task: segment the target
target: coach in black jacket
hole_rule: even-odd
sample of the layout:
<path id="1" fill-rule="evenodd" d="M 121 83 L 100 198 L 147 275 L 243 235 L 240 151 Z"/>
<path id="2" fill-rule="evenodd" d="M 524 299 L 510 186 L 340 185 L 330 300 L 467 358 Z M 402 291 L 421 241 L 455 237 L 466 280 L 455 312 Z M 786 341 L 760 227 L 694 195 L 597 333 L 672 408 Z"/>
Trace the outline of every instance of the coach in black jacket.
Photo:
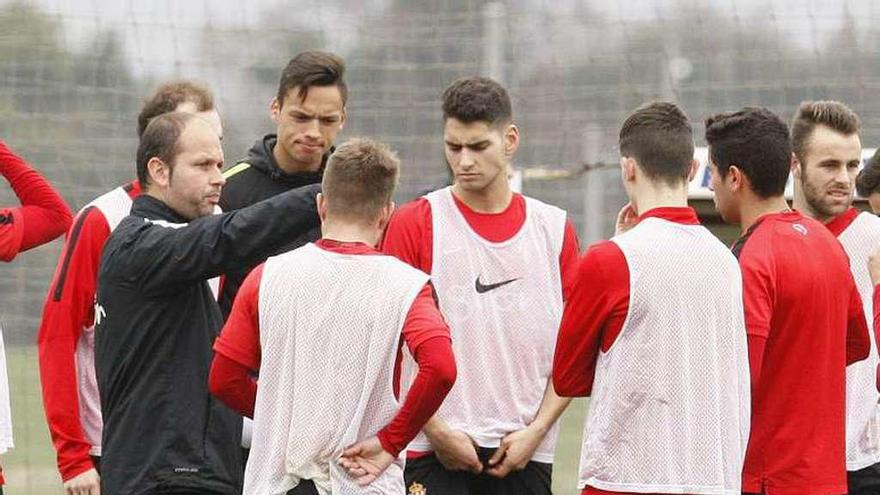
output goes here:
<path id="1" fill-rule="evenodd" d="M 223 190 L 220 205 L 225 212 L 239 209 L 294 188 L 321 182 L 325 165 L 337 134 L 342 129 L 346 116 L 347 87 L 344 80 L 345 62 L 335 54 L 318 51 L 305 51 L 292 58 L 282 72 L 277 95 L 273 100 L 270 109 L 272 119 L 277 125 L 275 134 L 270 134 L 257 141 L 249 151 L 247 159 L 238 163 L 224 173 L 227 183 Z M 220 305 L 225 318 L 228 314 L 240 286 L 252 265 L 227 273 L 220 297 Z M 313 229 L 290 241 L 279 252 L 295 249 L 320 237 L 320 229 Z"/>
<path id="2" fill-rule="evenodd" d="M 319 225 L 314 203 L 318 185 L 297 189 L 234 212 L 211 215 L 225 180 L 220 173 L 223 158 L 218 137 L 205 122 L 190 114 L 170 113 L 154 119 L 144 133 L 137 154 L 138 175 L 145 192 L 134 202 L 130 215 L 123 220 L 107 241 L 101 263 L 96 301 L 96 366 L 104 423 L 102 467 L 102 493 L 113 495 L 144 494 L 236 494 L 240 488 L 240 416 L 209 396 L 207 384 L 213 342 L 222 325 L 221 313 L 206 281 L 228 270 L 260 260 L 303 231 Z"/>

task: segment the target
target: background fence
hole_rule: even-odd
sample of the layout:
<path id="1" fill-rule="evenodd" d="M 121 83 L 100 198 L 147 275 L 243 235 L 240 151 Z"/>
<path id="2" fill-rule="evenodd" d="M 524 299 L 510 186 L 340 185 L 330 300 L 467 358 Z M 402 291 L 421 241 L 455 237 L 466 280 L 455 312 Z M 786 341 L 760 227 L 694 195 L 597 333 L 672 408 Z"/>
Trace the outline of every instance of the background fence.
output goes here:
<path id="1" fill-rule="evenodd" d="M 345 137 L 367 135 L 387 140 L 398 150 L 404 165 L 398 203 L 446 181 L 438 95 L 456 77 L 475 74 L 493 75 L 510 89 L 523 140 L 515 165 L 527 171 L 523 191 L 568 210 L 585 242 L 607 236 L 624 197 L 614 166 L 563 180 L 549 180 L 535 169 L 578 170 L 585 163 L 616 163 L 616 134 L 625 115 L 645 100 L 664 98 L 680 102 L 694 121 L 698 144 L 702 144 L 702 121 L 708 114 L 749 104 L 765 105 L 789 119 L 801 99 L 834 98 L 849 103 L 864 119 L 863 143 L 876 146 L 880 139 L 880 58 L 880 4 L 875 2 L 638 0 L 629 2 L 522 0 L 502 3 L 473 0 L 258 1 L 146 2 L 108 0 L 0 2 L 0 136 L 57 184 L 74 209 L 134 176 L 135 118 L 141 103 L 159 81 L 174 77 L 200 78 L 213 88 L 225 128 L 224 148 L 228 164 L 242 157 L 255 139 L 274 129 L 267 112 L 282 67 L 297 51 L 312 48 L 332 50 L 347 58 L 350 94 Z M 61 246 L 59 240 L 0 267 L 0 311 L 9 355 L 16 425 L 16 449 L 4 459 L 10 493 L 60 493 L 40 404 L 34 349 L 41 305 Z M 561 493 L 573 492 L 571 476 L 579 443 L 577 419 L 563 433 L 571 449 L 557 475 Z M 16 201 L 7 187 L 0 195 L 4 205 Z"/>

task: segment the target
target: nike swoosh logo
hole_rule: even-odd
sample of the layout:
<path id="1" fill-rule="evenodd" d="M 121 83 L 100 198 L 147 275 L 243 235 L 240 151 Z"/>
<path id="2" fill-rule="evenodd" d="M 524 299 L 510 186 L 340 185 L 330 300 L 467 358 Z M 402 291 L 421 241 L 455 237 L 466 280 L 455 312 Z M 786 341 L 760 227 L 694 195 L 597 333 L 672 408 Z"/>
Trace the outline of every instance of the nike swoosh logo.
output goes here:
<path id="1" fill-rule="evenodd" d="M 520 279 L 516 278 L 497 283 L 489 284 L 485 284 L 485 285 L 480 282 L 480 277 L 478 276 L 476 280 L 475 285 L 476 292 L 481 294 L 495 289 L 513 282 Z"/>

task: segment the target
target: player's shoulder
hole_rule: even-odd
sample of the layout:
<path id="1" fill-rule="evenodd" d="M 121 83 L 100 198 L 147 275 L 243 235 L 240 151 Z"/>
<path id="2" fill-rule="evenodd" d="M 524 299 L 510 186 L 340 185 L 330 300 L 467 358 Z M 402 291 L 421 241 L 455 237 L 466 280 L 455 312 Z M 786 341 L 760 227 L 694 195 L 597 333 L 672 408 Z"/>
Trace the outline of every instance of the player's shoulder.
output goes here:
<path id="1" fill-rule="evenodd" d="M 430 224 L 431 220 L 431 206 L 429 200 L 424 196 L 415 199 L 397 208 L 392 216 L 391 222 L 398 227 L 403 227 L 417 225 Z"/>
<path id="2" fill-rule="evenodd" d="M 559 207 L 535 198 L 518 193 L 514 193 L 514 198 L 521 198 L 527 210 L 536 211 L 545 214 L 557 216 L 561 215 L 564 216 L 568 216 L 565 210 Z"/>

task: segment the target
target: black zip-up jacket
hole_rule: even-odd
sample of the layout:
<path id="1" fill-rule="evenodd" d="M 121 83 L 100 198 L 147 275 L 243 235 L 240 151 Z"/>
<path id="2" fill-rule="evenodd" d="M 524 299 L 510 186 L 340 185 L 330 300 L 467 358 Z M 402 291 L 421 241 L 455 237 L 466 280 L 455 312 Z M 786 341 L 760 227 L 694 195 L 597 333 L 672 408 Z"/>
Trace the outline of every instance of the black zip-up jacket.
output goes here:
<path id="1" fill-rule="evenodd" d="M 161 201 L 145 194 L 135 199 L 130 215 L 113 231 L 105 246 L 100 267 L 96 300 L 96 368 L 104 423 L 102 453 L 102 492 L 111 495 L 153 494 L 182 489 L 229 495 L 239 493 L 241 480 L 241 417 L 209 395 L 207 380 L 213 355 L 212 346 L 223 324 L 221 313 L 206 281 L 234 268 L 248 266 L 268 256 L 303 231 L 319 225 L 314 198 L 321 186 L 314 185 L 284 193 L 244 209 L 197 219 L 188 223 Z"/>
<path id="2" fill-rule="evenodd" d="M 278 166 L 273 154 L 273 150 L 277 142 L 277 135 L 269 134 L 256 141 L 248 153 L 248 157 L 227 170 L 224 175 L 227 181 L 221 193 L 220 206 L 224 211 L 230 211 L 246 207 L 263 200 L 292 189 L 321 182 L 325 165 L 329 154 L 324 156 L 322 165 L 317 172 L 305 172 L 287 173 Z M 244 279 L 254 266 L 264 260 L 260 260 L 255 265 L 239 268 L 225 274 L 219 301 L 224 318 L 228 317 L 235 297 Z M 304 230 L 280 250 L 272 255 L 291 250 L 320 238 L 320 227 Z"/>

